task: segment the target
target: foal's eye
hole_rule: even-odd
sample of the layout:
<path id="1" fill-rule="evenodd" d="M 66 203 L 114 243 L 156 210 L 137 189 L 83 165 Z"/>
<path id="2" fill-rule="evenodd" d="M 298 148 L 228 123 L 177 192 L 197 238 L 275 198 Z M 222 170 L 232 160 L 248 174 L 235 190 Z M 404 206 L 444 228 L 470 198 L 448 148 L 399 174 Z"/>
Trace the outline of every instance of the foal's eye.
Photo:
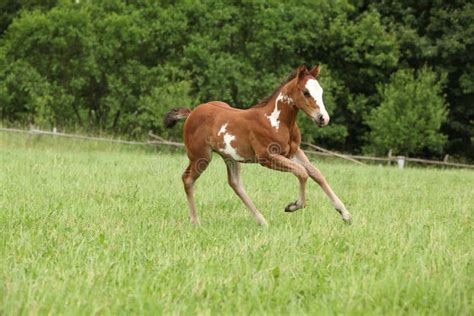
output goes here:
<path id="1" fill-rule="evenodd" d="M 303 94 L 305 97 L 309 97 L 310 95 L 309 91 L 305 90 L 304 92 L 303 90 Z"/>

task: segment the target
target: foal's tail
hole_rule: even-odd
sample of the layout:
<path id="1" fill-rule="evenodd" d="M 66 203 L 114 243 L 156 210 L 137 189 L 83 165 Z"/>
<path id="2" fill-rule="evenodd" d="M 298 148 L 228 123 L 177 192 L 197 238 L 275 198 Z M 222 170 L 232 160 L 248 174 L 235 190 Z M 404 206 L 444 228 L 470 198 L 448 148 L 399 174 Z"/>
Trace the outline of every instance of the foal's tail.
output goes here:
<path id="1" fill-rule="evenodd" d="M 185 108 L 175 108 L 166 114 L 163 121 L 166 128 L 171 128 L 176 124 L 178 120 L 185 119 L 190 115 L 191 111 L 191 109 Z"/>

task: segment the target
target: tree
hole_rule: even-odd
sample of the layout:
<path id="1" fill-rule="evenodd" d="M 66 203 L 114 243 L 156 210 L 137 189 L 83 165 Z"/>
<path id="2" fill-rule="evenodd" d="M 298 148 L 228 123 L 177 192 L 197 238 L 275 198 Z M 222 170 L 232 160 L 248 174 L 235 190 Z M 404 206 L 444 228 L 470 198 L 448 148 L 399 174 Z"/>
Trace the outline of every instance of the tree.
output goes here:
<path id="1" fill-rule="evenodd" d="M 58 0 L 4 0 L 0 2 L 0 37 L 8 27 L 12 21 L 22 10 L 43 9 L 47 10 L 51 8 L 57 4 Z"/>
<path id="2" fill-rule="evenodd" d="M 474 160 L 473 134 L 474 54 L 467 53 L 474 50 L 474 4 L 466 0 L 440 1 L 377 0 L 371 1 L 289 0 L 284 2 L 275 0 L 198 2 L 193 1 L 53 0 L 4 0 L 0 6 L 0 119 L 8 125 L 31 124 L 100 131 L 139 136 L 151 128 L 163 134 L 159 116 L 171 107 L 195 105 L 212 100 L 221 100 L 239 108 L 247 108 L 266 96 L 294 69 L 302 63 L 325 65 L 320 79 L 325 91 L 326 106 L 331 116 L 331 125 L 324 129 L 317 129 L 301 115 L 299 121 L 303 139 L 336 149 L 353 152 L 359 152 L 370 138 L 369 118 L 371 111 L 381 103 L 382 94 L 376 86 L 387 84 L 395 71 L 402 68 L 418 70 L 428 65 L 437 75 L 447 74 L 443 89 L 450 111 L 440 131 L 449 136 L 443 150 Z"/>
<path id="3" fill-rule="evenodd" d="M 99 130 L 131 135 L 142 135 L 151 129 L 162 133 L 162 114 L 173 107 L 193 104 L 189 96 L 190 82 L 183 79 L 183 71 L 174 66 L 167 56 L 174 56 L 168 49 L 176 43 L 167 36 L 161 36 L 161 32 L 166 32 L 174 17 L 172 10 L 154 9 L 160 23 L 147 23 L 141 16 L 148 14 L 148 10 L 139 10 L 126 5 L 121 0 L 76 4 L 64 2 L 48 11 L 25 12 L 12 22 L 0 43 L 0 114 L 3 121 L 18 124 L 30 124 L 63 128 L 79 126 L 87 130 Z M 174 30 L 182 24 L 174 23 Z"/>
<path id="4" fill-rule="evenodd" d="M 422 154 L 425 150 L 440 153 L 447 138 L 439 131 L 448 114 L 442 90 L 445 76 L 438 80 L 435 73 L 427 68 L 423 68 L 415 74 L 412 69 L 402 69 L 392 75 L 388 84 L 384 85 L 378 85 L 377 89 L 382 101 L 380 106 L 371 111 L 367 123 L 371 129 L 369 136 L 369 146 L 365 149 L 385 154 L 391 148 L 395 154 Z"/>
<path id="5" fill-rule="evenodd" d="M 396 35 L 400 48 L 400 60 L 399 67 L 406 67 L 418 69 L 428 64 L 436 73 L 448 73 L 443 91 L 450 106 L 448 117 L 441 130 L 449 136 L 445 148 L 450 154 L 455 154 L 474 159 L 474 80 L 472 74 L 474 70 L 474 54 L 468 53 L 474 51 L 474 2 L 464 0 L 440 1 L 378 0 L 361 1 L 360 12 L 364 12 L 368 7 L 377 11 L 381 14 L 384 23 Z"/>

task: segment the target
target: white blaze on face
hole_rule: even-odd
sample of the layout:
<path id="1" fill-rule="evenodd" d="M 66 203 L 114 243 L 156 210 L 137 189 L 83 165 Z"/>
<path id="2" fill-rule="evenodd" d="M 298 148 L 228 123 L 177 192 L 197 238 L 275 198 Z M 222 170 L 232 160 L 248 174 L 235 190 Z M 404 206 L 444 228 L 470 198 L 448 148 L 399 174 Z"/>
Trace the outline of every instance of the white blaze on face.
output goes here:
<path id="1" fill-rule="evenodd" d="M 234 139 L 235 141 L 235 136 L 226 131 L 228 123 L 224 124 L 224 126 L 223 124 L 218 133 L 218 137 L 222 134 L 224 134 L 223 139 L 224 137 L 224 148 L 219 150 L 222 152 L 228 155 L 234 159 L 235 160 L 239 161 L 243 161 L 244 159 L 240 156 L 237 153 L 236 148 L 232 147 L 231 143 Z"/>
<path id="2" fill-rule="evenodd" d="M 309 92 L 313 98 L 320 109 L 320 112 L 323 116 L 326 125 L 329 121 L 329 116 L 325 108 L 322 95 L 323 95 L 323 90 L 316 79 L 309 79 L 306 83 L 305 87 Z"/>
<path id="3" fill-rule="evenodd" d="M 266 115 L 266 116 L 269 120 L 272 127 L 276 128 L 278 131 L 280 122 L 279 117 L 281 110 L 278 109 L 278 104 L 280 101 L 290 103 L 293 101 L 291 98 L 284 94 L 280 92 L 275 102 L 275 107 L 273 111 L 270 115 Z"/>

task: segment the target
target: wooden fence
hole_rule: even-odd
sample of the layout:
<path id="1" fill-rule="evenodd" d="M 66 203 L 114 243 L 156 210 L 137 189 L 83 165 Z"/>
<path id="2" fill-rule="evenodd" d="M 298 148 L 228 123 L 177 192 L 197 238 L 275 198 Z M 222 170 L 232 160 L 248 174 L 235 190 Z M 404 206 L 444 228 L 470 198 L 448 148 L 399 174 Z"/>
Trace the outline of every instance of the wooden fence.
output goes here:
<path id="1" fill-rule="evenodd" d="M 394 163 L 402 170 L 408 162 L 440 166 L 465 168 L 474 169 L 474 165 L 468 164 L 449 162 L 447 160 L 448 156 L 442 161 L 431 160 L 400 156 L 392 156 L 390 151 L 387 157 L 375 157 L 356 155 L 343 154 L 328 150 L 310 143 L 303 142 L 302 145 L 306 147 L 305 153 L 312 155 L 335 157 L 343 159 L 359 165 L 366 165 L 363 161 L 382 162 L 389 164 Z M 35 129 L 33 128 L 28 130 L 9 128 L 0 128 L 0 131 L 4 132 L 23 133 L 35 135 L 45 135 L 70 138 L 97 141 L 144 146 L 171 146 L 179 148 L 185 147 L 183 143 L 176 142 L 164 139 L 161 137 L 150 132 L 148 135 L 150 139 L 146 142 L 130 141 L 118 139 L 96 137 L 73 134 L 69 134 L 58 132 L 54 128 L 52 132 Z"/>

